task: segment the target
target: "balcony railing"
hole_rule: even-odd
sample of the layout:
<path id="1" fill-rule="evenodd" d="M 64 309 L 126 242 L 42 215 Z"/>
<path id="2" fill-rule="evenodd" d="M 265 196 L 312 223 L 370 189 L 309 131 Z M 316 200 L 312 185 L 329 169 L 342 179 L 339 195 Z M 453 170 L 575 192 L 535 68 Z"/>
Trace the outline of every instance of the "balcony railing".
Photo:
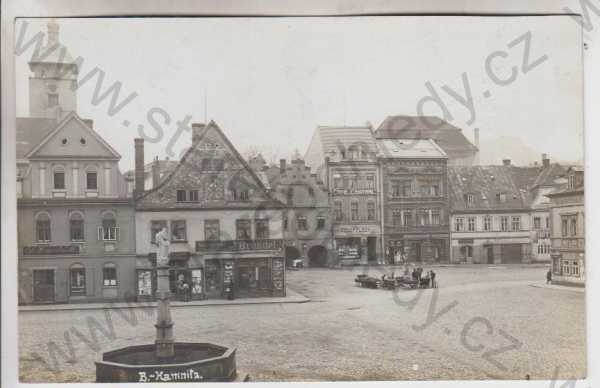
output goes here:
<path id="1" fill-rule="evenodd" d="M 242 251 L 265 250 L 279 250 L 283 249 L 283 239 L 259 239 L 257 240 L 242 240 L 196 241 L 196 252 L 221 252 Z"/>

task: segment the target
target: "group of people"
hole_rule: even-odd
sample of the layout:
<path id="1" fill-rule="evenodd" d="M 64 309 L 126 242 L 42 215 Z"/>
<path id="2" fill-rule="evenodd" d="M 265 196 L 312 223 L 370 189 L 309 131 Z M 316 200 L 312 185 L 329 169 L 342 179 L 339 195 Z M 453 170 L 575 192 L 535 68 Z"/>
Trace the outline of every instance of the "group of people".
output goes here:
<path id="1" fill-rule="evenodd" d="M 424 276 L 423 273 L 424 271 L 422 267 L 414 267 L 411 275 L 413 280 L 416 280 L 419 287 L 423 285 L 428 285 L 426 287 L 437 288 L 436 277 L 436 273 L 432 270 L 428 271 Z"/>

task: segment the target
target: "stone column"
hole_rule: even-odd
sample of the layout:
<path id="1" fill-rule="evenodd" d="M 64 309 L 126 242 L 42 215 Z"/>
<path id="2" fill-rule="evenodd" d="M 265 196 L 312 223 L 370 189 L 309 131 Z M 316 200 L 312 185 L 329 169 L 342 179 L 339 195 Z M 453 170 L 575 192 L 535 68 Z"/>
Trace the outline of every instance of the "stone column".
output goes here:
<path id="1" fill-rule="evenodd" d="M 173 323 L 171 318 L 169 298 L 170 298 L 169 275 L 169 266 L 157 265 L 157 289 L 156 293 L 157 301 L 157 320 L 155 325 L 156 329 L 156 338 L 155 342 L 157 359 L 161 360 L 173 358 L 174 353 Z"/>

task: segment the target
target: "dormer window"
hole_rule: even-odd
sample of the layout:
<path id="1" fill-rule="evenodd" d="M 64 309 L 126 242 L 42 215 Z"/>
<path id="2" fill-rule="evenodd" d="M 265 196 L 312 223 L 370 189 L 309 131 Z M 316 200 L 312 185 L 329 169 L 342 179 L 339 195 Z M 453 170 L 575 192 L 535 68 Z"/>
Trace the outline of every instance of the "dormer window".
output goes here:
<path id="1" fill-rule="evenodd" d="M 573 175 L 569 175 L 568 178 L 568 188 L 570 189 L 574 189 L 575 185 L 575 176 Z"/>
<path id="2" fill-rule="evenodd" d="M 499 203 L 505 203 L 506 201 L 506 194 L 504 193 L 498 193 L 497 195 L 496 193 L 496 198 Z"/>
<path id="3" fill-rule="evenodd" d="M 475 195 L 471 193 L 468 193 L 464 195 L 465 200 L 467 208 L 468 207 L 470 207 L 474 205 Z"/>

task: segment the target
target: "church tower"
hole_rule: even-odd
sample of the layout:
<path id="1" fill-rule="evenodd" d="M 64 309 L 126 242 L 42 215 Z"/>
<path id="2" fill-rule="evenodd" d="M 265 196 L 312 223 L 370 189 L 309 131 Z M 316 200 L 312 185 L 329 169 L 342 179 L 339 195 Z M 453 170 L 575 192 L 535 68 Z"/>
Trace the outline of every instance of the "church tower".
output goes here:
<path id="1" fill-rule="evenodd" d="M 76 89 L 78 69 L 66 47 L 59 42 L 59 26 L 53 18 L 47 25 L 47 41 L 46 45 L 35 51 L 28 65 L 32 73 L 29 79 L 29 101 L 30 117 L 39 117 L 60 119 L 70 112 L 77 112 L 77 93 Z"/>

